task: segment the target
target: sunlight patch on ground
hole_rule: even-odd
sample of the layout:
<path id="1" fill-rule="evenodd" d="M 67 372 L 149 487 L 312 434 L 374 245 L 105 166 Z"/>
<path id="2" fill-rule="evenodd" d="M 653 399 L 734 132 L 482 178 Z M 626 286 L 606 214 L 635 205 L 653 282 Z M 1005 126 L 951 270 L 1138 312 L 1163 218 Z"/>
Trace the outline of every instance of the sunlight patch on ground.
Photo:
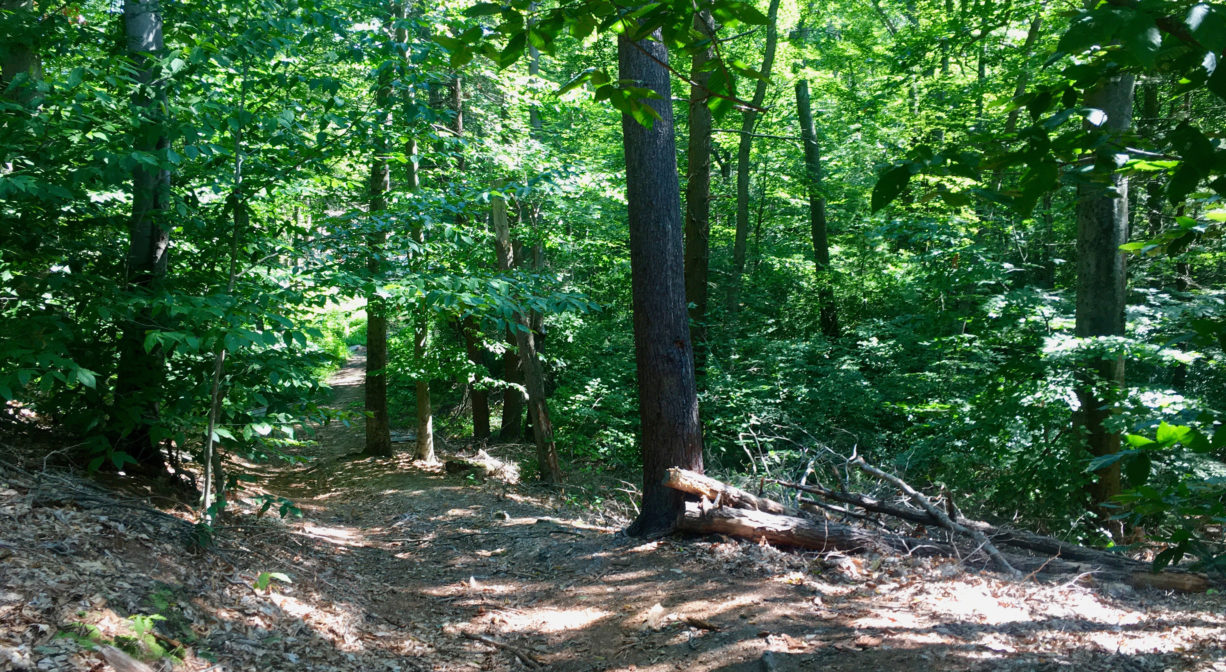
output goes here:
<path id="1" fill-rule="evenodd" d="M 1029 621 L 1032 617 L 1030 610 L 996 587 L 981 583 L 972 583 L 967 582 L 951 584 L 945 598 L 935 605 L 934 609 L 959 619 L 995 625 L 1012 622 Z"/>
<path id="2" fill-rule="evenodd" d="M 360 547 L 365 545 L 363 534 L 359 531 L 351 528 L 335 527 L 327 527 L 308 522 L 302 525 L 302 532 L 308 536 L 314 537 L 338 545 Z"/>
<path id="3" fill-rule="evenodd" d="M 547 608 L 526 610 L 521 613 L 507 614 L 505 627 L 510 631 L 519 632 L 530 630 L 542 633 L 554 633 L 585 629 L 600 620 L 612 616 L 611 612 L 595 608 L 571 609 L 556 609 Z"/>

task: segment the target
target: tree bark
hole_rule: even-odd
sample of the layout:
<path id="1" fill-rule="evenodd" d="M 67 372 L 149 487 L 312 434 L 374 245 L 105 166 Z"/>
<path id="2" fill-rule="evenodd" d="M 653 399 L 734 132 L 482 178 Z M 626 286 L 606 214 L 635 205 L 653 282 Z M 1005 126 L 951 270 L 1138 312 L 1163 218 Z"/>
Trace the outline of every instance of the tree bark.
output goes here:
<path id="1" fill-rule="evenodd" d="M 388 324 L 386 301 L 378 294 L 384 268 L 383 258 L 387 232 L 380 223 L 387 207 L 386 195 L 390 188 L 391 171 L 387 155 L 388 147 L 387 135 L 391 123 L 392 91 L 392 69 L 381 68 L 376 92 L 375 111 L 375 155 L 372 162 L 368 188 L 371 224 L 367 237 L 367 270 L 371 277 L 371 289 L 367 295 L 367 357 L 365 365 L 365 409 L 366 413 L 364 454 L 381 457 L 393 456 L 387 400 Z M 389 16 L 394 20 L 404 18 L 404 4 L 394 3 Z M 402 44 L 408 38 L 403 28 L 394 30 L 393 39 Z"/>
<path id="2" fill-rule="evenodd" d="M 4 98 L 29 108 L 36 108 L 41 104 L 42 95 L 37 88 L 43 78 L 43 74 L 37 39 L 38 19 L 33 0 L 1 0 L 0 11 L 12 13 L 5 19 L 11 26 L 6 32 L 18 34 L 5 47 L 5 56 L 0 65 L 0 91 Z M 22 74 L 27 75 L 23 82 L 14 82 Z"/>
<path id="3" fill-rule="evenodd" d="M 562 478 L 545 392 L 543 369 L 536 351 L 533 335 L 527 316 L 517 311 L 510 326 L 519 352 L 519 359 L 527 392 L 529 416 L 531 420 L 541 480 L 552 483 L 560 483 Z M 500 194 L 491 198 L 491 218 L 495 234 L 499 269 L 505 273 L 512 272 L 514 253 L 505 201 Z"/>
<path id="4" fill-rule="evenodd" d="M 704 508 L 696 503 L 687 504 L 677 526 L 681 531 L 703 534 L 719 533 L 759 541 L 763 540 L 776 544 L 825 551 L 860 552 L 898 550 L 921 556 L 935 556 L 952 555 L 952 548 L 926 540 L 908 539 L 895 535 L 870 533 L 860 528 L 824 521 L 819 521 L 752 510 L 725 508 Z"/>
<path id="5" fill-rule="evenodd" d="M 692 58 L 691 77 L 692 82 L 689 104 L 689 132 L 687 152 L 688 160 L 685 221 L 685 286 L 687 303 L 691 305 L 690 317 L 693 340 L 696 378 L 701 380 L 705 371 L 706 349 L 706 318 L 708 295 L 712 113 L 708 105 L 710 72 L 704 68 L 715 56 L 712 48 L 697 52 Z M 694 15 L 694 28 L 706 38 L 712 38 L 715 28 L 709 12 L 704 11 Z"/>
<path id="6" fill-rule="evenodd" d="M 147 331 L 157 329 L 151 307 L 146 304 L 122 329 L 116 387 L 116 409 L 120 435 L 114 447 L 138 461 L 138 469 L 150 475 L 159 475 L 165 472 L 165 460 L 152 432 L 159 418 L 159 401 L 165 376 L 164 354 L 159 344 L 147 351 L 144 346 Z M 162 19 L 158 0 L 124 0 L 124 17 L 127 51 L 133 63 L 133 78 L 137 88 L 131 104 L 139 119 L 133 150 L 164 159 L 160 155 L 169 145 L 165 125 L 166 96 L 157 62 L 164 49 Z M 166 274 L 168 266 L 169 228 L 165 220 L 169 208 L 170 172 L 161 166 L 151 168 L 138 162 L 132 170 L 133 188 L 133 209 L 129 224 L 129 247 L 126 264 L 128 288 L 134 293 L 149 298 L 155 293 Z"/>
<path id="7" fill-rule="evenodd" d="M 797 510 L 770 499 L 760 497 L 702 474 L 679 468 L 668 468 L 664 482 L 667 487 L 703 497 L 711 502 L 736 508 L 751 509 L 771 513 L 801 517 L 801 513 Z"/>
<path id="8" fill-rule="evenodd" d="M 765 100 L 766 91 L 775 56 L 777 40 L 777 19 L 779 0 L 771 0 L 768 10 L 765 48 L 760 73 L 762 77 L 756 81 L 754 95 L 749 109 L 743 111 L 737 158 L 737 179 L 736 222 L 733 252 L 733 267 L 727 297 L 728 312 L 735 314 L 739 307 L 741 284 L 744 271 L 749 227 L 749 195 L 750 161 L 754 130 L 758 113 Z"/>
<path id="9" fill-rule="evenodd" d="M 683 510 L 683 494 L 661 484 L 670 466 L 702 472 L 702 439 L 695 385 L 693 351 L 685 299 L 682 225 L 669 75 L 665 67 L 669 56 L 657 33 L 636 43 L 619 35 L 619 78 L 656 92 L 661 98 L 645 101 L 660 117 L 649 129 L 623 113 L 622 124 L 626 172 L 636 364 L 639 393 L 641 446 L 644 468 L 642 508 L 627 532 L 638 537 L 672 531 Z"/>
<path id="10" fill-rule="evenodd" d="M 796 82 L 797 103 L 804 149 L 808 194 L 810 209 L 811 238 L 814 253 L 815 269 L 819 288 L 820 318 L 821 329 L 828 339 L 837 339 L 840 332 L 833 290 L 833 278 L 831 273 L 826 214 L 826 201 L 822 192 L 821 179 L 821 159 L 811 107 L 807 79 Z"/>
<path id="11" fill-rule="evenodd" d="M 490 437 L 490 419 L 489 392 L 482 386 L 475 383 L 469 385 L 472 404 L 472 411 L 474 439 L 480 440 Z M 481 344 L 481 329 L 477 322 L 471 315 L 457 323 L 470 361 L 482 371 L 486 371 L 485 358 L 485 351 Z"/>
<path id="12" fill-rule="evenodd" d="M 1084 184 L 1078 188 L 1077 290 L 1075 316 L 1076 337 L 1123 336 L 1125 329 L 1126 277 L 1125 258 L 1119 247 L 1128 240 L 1128 178 L 1115 172 L 1112 154 L 1115 150 L 1108 146 L 1098 160 L 1110 177 L 1107 184 Z M 1120 447 L 1120 435 L 1106 426 L 1113 412 L 1114 397 L 1124 381 L 1124 358 L 1119 354 L 1085 364 L 1078 374 L 1077 392 L 1080 402 L 1079 418 L 1086 434 L 1086 445 L 1092 458 L 1117 453 Z M 1120 75 L 1102 82 L 1086 93 L 1084 105 L 1106 113 L 1106 121 L 1100 128 L 1111 140 L 1128 131 L 1131 124 L 1134 82 L 1133 75 Z M 1104 505 L 1121 490 L 1120 466 L 1118 462 L 1097 472 L 1097 480 L 1088 488 L 1092 502 L 1103 519 L 1109 517 Z"/>

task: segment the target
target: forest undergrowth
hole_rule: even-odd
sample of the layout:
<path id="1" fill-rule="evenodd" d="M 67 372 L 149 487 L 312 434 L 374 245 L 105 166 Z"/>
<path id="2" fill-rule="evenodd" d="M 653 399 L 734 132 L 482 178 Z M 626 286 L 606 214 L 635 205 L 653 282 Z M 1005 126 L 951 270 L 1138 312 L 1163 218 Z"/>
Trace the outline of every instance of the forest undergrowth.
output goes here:
<path id="1" fill-rule="evenodd" d="M 404 457 L 343 461 L 362 440 L 361 422 L 323 427 L 301 463 L 262 467 L 259 494 L 291 501 L 302 516 L 258 515 L 259 505 L 241 501 L 218 527 L 213 546 L 186 551 L 193 527 L 185 509 L 153 509 L 146 498 L 46 466 L 42 458 L 53 448 L 31 435 L 5 438 L 8 460 L 0 468 L 0 670 L 229 670 L 728 670 L 959 670 L 1226 670 L 1226 603 L 1220 594 L 1174 595 L 1081 577 L 1055 582 L 1030 578 L 1019 583 L 947 558 L 798 553 L 731 538 L 630 539 L 619 532 L 627 521 L 617 510 L 576 509 L 560 492 L 507 479 L 481 479 L 415 463 Z M 362 398 L 359 361 L 333 375 L 334 406 L 344 408 Z M 488 450 L 507 461 L 519 457 L 518 446 L 496 446 Z"/>

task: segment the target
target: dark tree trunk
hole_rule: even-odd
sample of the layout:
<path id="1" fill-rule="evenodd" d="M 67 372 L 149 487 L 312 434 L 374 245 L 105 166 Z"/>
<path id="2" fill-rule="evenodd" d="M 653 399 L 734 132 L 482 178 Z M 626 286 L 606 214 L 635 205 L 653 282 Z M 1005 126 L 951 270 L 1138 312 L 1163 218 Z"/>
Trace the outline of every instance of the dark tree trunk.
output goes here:
<path id="1" fill-rule="evenodd" d="M 750 161 L 754 130 L 758 111 L 763 105 L 776 51 L 777 35 L 776 19 L 780 0 L 771 0 L 769 7 L 765 48 L 760 72 L 762 76 L 755 84 L 755 91 L 750 107 L 743 112 L 738 148 L 737 161 L 736 223 L 733 253 L 733 267 L 727 294 L 727 306 L 730 313 L 735 313 L 739 307 L 741 284 L 744 271 L 750 222 L 749 201 Z"/>
<path id="2" fill-rule="evenodd" d="M 641 426 L 640 442 L 644 466 L 643 501 L 640 513 L 627 532 L 632 535 L 643 536 L 672 531 L 684 509 L 683 494 L 661 485 L 670 466 L 702 472 L 702 439 L 694 377 L 693 351 L 685 300 L 683 239 L 669 75 L 664 66 L 669 54 L 657 35 L 634 44 L 624 34 L 619 37 L 619 77 L 658 93 L 661 99 L 645 101 L 660 117 L 649 129 L 624 113 L 622 120 L 626 173 L 635 343 Z"/>
<path id="3" fill-rule="evenodd" d="M 4 98 L 30 108 L 36 108 L 40 104 L 42 95 L 37 88 L 43 77 L 41 61 L 37 41 L 34 35 L 38 27 L 38 15 L 35 11 L 33 0 L 0 0 L 0 11 L 12 12 L 6 20 L 12 23 L 7 32 L 20 34 L 6 45 L 6 55 L 0 66 L 0 93 Z M 13 82 L 23 73 L 27 78 L 20 82 Z"/>
<path id="4" fill-rule="evenodd" d="M 1109 146 L 1098 159 L 1112 177 L 1106 185 L 1090 184 L 1078 187 L 1077 286 L 1075 332 L 1077 337 L 1123 336 L 1125 328 L 1126 273 L 1124 256 L 1118 248 L 1128 240 L 1128 179 L 1114 171 L 1112 150 Z M 1077 390 L 1081 408 L 1079 413 L 1090 455 L 1096 457 L 1117 453 L 1120 447 L 1120 434 L 1107 427 L 1115 397 L 1124 380 L 1124 361 L 1121 355 L 1108 357 L 1089 363 L 1079 372 Z M 1101 130 L 1107 134 L 1113 145 L 1131 126 L 1134 80 L 1131 74 L 1108 79 L 1086 93 L 1085 107 L 1100 109 L 1108 116 Z M 1102 506 L 1119 493 L 1121 488 L 1120 465 L 1116 464 L 1096 472 L 1097 480 L 1090 487 L 1090 496 L 1100 515 L 1107 516 Z"/>
<path id="5" fill-rule="evenodd" d="M 159 417 L 159 401 L 165 376 L 164 353 L 159 345 L 146 352 L 144 345 L 146 333 L 157 328 L 151 308 L 146 306 L 130 321 L 123 325 L 116 385 L 116 410 L 119 437 L 115 448 L 137 460 L 139 470 L 151 475 L 165 473 L 165 459 L 151 432 Z M 166 96 L 157 62 L 164 50 L 162 20 L 158 0 L 124 0 L 124 15 L 127 49 L 134 63 L 133 77 L 138 88 L 133 98 L 133 106 L 140 119 L 133 145 L 135 151 L 156 154 L 168 146 L 164 114 Z M 137 162 L 133 172 L 133 210 L 129 225 L 129 249 L 127 257 L 127 283 L 133 293 L 149 298 L 156 291 L 168 269 L 169 227 L 166 222 L 170 195 L 170 172 L 162 167 L 151 168 Z"/>
<path id="6" fill-rule="evenodd" d="M 709 48 L 693 55 L 691 71 L 692 82 L 689 106 L 688 168 L 686 194 L 685 241 L 685 286 L 687 302 L 691 304 L 690 315 L 692 334 L 694 343 L 695 375 L 700 381 L 705 370 L 706 348 L 706 329 L 708 293 L 712 113 L 708 105 L 710 72 L 704 67 L 713 57 L 713 50 Z M 714 26 L 709 13 L 705 11 L 694 16 L 694 28 L 707 38 L 714 34 Z"/>
<path id="7" fill-rule="evenodd" d="M 470 386 L 472 409 L 474 439 L 480 440 L 490 437 L 490 421 L 489 392 L 483 387 L 473 382 Z M 465 345 L 466 351 L 469 361 L 478 367 L 482 371 L 486 371 L 485 360 L 485 352 L 481 345 L 481 329 L 473 317 L 469 316 L 457 325 Z"/>
<path id="8" fill-rule="evenodd" d="M 825 205 L 826 201 L 822 193 L 820 148 L 817 142 L 815 125 L 812 114 L 807 80 L 799 80 L 796 85 L 797 103 L 803 141 L 810 212 L 811 235 L 819 292 L 821 329 L 828 339 L 837 339 L 840 331 L 833 291 L 833 278 L 831 273 Z"/>
<path id="9" fill-rule="evenodd" d="M 524 436 L 522 419 L 524 410 L 524 396 L 518 387 L 509 387 L 503 391 L 503 407 L 499 439 L 503 441 L 516 442 L 521 440 Z M 512 347 L 503 354 L 503 380 L 508 383 L 522 386 L 524 382 L 519 356 L 515 349 L 517 345 L 515 336 L 508 330 L 506 335 L 507 343 Z"/>
<path id="10" fill-rule="evenodd" d="M 383 259 L 386 233 L 377 223 L 385 214 L 387 206 L 386 195 L 390 188 L 390 167 L 387 156 L 388 148 L 387 135 L 391 121 L 391 109 L 393 102 L 391 68 L 381 68 L 376 94 L 375 155 L 372 162 L 368 188 L 369 202 L 369 214 L 372 219 L 370 231 L 367 235 L 367 269 L 372 279 L 371 290 L 367 295 L 367 357 L 365 367 L 365 454 L 387 458 L 393 455 L 387 399 L 388 332 L 387 304 L 377 293 L 384 267 Z M 398 3 L 392 7 L 392 18 L 403 18 L 403 5 Z M 393 37 L 398 43 L 407 39 L 403 29 L 398 29 Z"/>

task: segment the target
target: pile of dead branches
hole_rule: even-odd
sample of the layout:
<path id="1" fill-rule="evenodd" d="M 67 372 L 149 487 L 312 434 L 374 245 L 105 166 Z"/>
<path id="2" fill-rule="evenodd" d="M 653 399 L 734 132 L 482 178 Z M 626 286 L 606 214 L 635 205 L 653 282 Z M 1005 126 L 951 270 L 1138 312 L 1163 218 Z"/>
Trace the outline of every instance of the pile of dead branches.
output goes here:
<path id="1" fill-rule="evenodd" d="M 941 506 L 896 476 L 855 457 L 849 464 L 897 489 L 906 497 L 909 504 L 885 502 L 862 494 L 772 479 L 779 486 L 817 496 L 819 500 L 799 498 L 799 506 L 789 506 L 694 472 L 676 468 L 670 469 L 664 485 L 699 497 L 699 501 L 688 504 L 677 529 L 698 534 L 723 534 L 781 545 L 823 551 L 890 553 L 960 557 L 969 564 L 990 565 L 1004 574 L 1020 579 L 1046 575 L 1074 575 L 1088 580 L 1125 581 L 1135 586 L 1203 593 L 1210 585 L 1206 576 L 1173 568 L 1161 574 L 1150 573 L 1148 564 L 1120 554 L 1084 547 L 1024 530 L 999 527 L 965 517 L 947 495 Z M 915 524 L 910 535 L 878 530 L 833 520 L 832 511 L 851 518 L 864 518 L 869 514 L 882 515 Z"/>

